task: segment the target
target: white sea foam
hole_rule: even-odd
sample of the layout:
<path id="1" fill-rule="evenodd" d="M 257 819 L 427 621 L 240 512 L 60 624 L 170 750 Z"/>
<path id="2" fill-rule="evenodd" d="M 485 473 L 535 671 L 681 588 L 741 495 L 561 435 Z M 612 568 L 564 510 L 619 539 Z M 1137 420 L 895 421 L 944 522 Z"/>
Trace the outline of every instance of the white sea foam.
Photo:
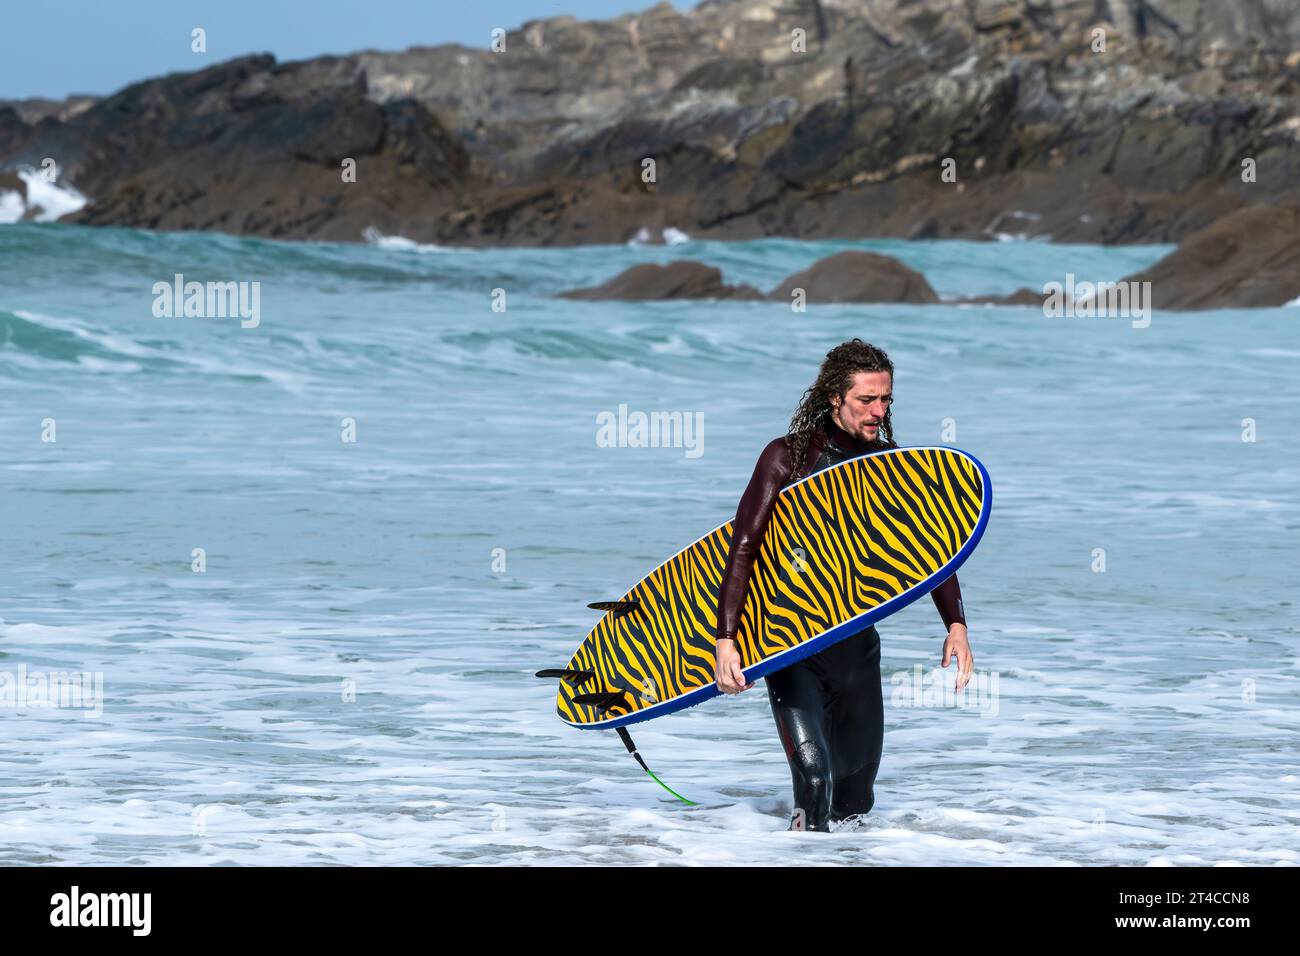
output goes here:
<path id="1" fill-rule="evenodd" d="M 11 224 L 21 220 L 26 210 L 23 197 L 19 192 L 12 190 L 0 190 L 0 224 Z"/>
<path id="2" fill-rule="evenodd" d="M 76 189 L 67 183 L 48 182 L 44 174 L 30 167 L 17 169 L 17 176 L 26 184 L 26 200 L 16 191 L 0 192 L 0 224 L 11 224 L 27 218 L 37 222 L 53 222 L 84 207 L 89 200 Z"/>
<path id="3" fill-rule="evenodd" d="M 362 233 L 364 241 L 368 244 L 383 249 L 398 251 L 409 251 L 423 253 L 451 253 L 468 251 L 462 248 L 420 243 L 405 237 L 385 235 L 373 227 L 366 227 Z"/>
<path id="4" fill-rule="evenodd" d="M 155 357 L 159 355 L 159 350 L 142 345 L 127 337 L 95 330 L 87 327 L 76 320 L 23 310 L 16 310 L 13 314 L 26 321 L 48 328 L 69 333 L 85 341 L 120 354 L 138 357 Z"/>
<path id="5" fill-rule="evenodd" d="M 627 246 L 640 246 L 658 244 L 673 246 L 690 242 L 691 238 L 687 233 L 674 227 L 669 227 L 662 230 L 660 234 L 660 242 L 656 243 L 652 232 L 647 227 L 640 227 L 632 238 L 628 240 Z"/>
<path id="6" fill-rule="evenodd" d="M 34 324 L 69 333 L 86 342 L 110 352 L 139 359 L 154 359 L 190 367 L 198 372 L 204 373 L 264 378 L 291 392 L 300 391 L 309 377 L 296 370 L 279 368 L 269 365 L 255 365 L 225 356 L 213 355 L 202 350 L 179 353 L 138 342 L 132 338 L 92 328 L 76 320 L 23 310 L 15 310 L 14 315 Z M 117 362 L 110 358 L 81 355 L 76 358 L 78 365 L 89 371 L 103 372 L 108 371 L 135 372 L 140 370 L 140 364 L 135 362 Z M 29 367 L 40 367 L 40 363 L 27 356 L 24 363 Z"/>

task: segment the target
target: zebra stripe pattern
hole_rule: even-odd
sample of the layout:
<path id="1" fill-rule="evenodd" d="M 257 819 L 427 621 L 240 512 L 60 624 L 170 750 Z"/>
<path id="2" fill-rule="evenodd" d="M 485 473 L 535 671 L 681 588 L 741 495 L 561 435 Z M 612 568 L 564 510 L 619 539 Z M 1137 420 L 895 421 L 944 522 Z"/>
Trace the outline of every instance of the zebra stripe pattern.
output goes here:
<path id="1" fill-rule="evenodd" d="M 975 532 L 988 501 L 982 470 L 966 453 L 947 448 L 904 448 L 858 457 L 814 474 L 781 491 L 755 562 L 736 640 L 745 668 L 802 647 L 832 629 L 918 587 L 957 556 Z M 733 528 L 730 521 L 669 559 L 632 587 L 621 600 L 637 599 L 637 609 L 625 614 L 605 613 L 565 667 L 595 673 L 578 688 L 560 682 L 556 709 L 561 719 L 580 727 L 653 709 L 663 714 L 700 701 L 679 699 L 713 687 L 718 596 Z M 573 700 L 580 696 L 621 691 L 622 695 L 604 708 Z"/>

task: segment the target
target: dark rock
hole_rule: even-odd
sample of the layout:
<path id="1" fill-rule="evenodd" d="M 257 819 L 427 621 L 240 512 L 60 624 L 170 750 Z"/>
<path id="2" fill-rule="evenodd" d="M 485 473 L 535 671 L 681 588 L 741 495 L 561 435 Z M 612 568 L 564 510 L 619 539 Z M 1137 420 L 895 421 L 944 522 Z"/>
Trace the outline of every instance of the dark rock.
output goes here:
<path id="1" fill-rule="evenodd" d="M 63 121 L 83 111 L 97 101 L 100 97 L 79 94 L 69 96 L 62 100 L 52 100 L 41 98 L 34 98 L 12 101 L 0 101 L 0 115 L 6 110 L 11 110 L 24 122 L 33 124 L 48 116 Z M 0 120 L 0 127 L 4 121 Z"/>
<path id="2" fill-rule="evenodd" d="M 720 59 L 706 62 L 685 74 L 674 86 L 674 90 L 681 91 L 694 88 L 704 90 L 734 89 L 738 87 L 750 87 L 761 83 L 766 77 L 766 71 L 761 61 L 757 59 Z"/>
<path id="3" fill-rule="evenodd" d="M 425 106 L 407 98 L 378 103 L 367 98 L 365 74 L 353 59 L 332 57 L 279 66 L 271 56 L 256 54 L 190 74 L 178 74 L 136 84 L 98 102 L 64 122 L 47 116 L 22 136 L 9 156 L 36 165 L 43 153 L 61 162 L 62 174 L 92 200 L 88 206 L 68 219 L 89 224 L 116 224 L 158 229 L 209 229 L 274 237 L 358 240 L 370 225 L 390 234 L 418 234 L 429 218 L 456 209 L 459 190 L 474 181 L 468 154 Z M 356 182 L 344 182 L 341 163 L 346 159 L 356 160 Z"/>
<path id="4" fill-rule="evenodd" d="M 17 192 L 20 197 L 26 202 L 27 192 L 27 187 L 25 182 L 14 173 L 10 172 L 0 172 L 0 193 L 7 192 Z"/>
<path id="5" fill-rule="evenodd" d="M 617 300 L 636 301 L 682 299 L 762 299 L 760 292 L 749 285 L 730 286 L 723 283 L 720 269 L 689 260 L 679 260 L 666 265 L 643 264 L 632 267 L 600 286 L 561 293 L 560 298 L 580 300 Z"/>
<path id="6" fill-rule="evenodd" d="M 1275 208 L 1255 207 L 1239 210 L 1187 238 L 1179 248 L 1144 271 L 1125 277 L 1124 282 L 1151 282 L 1151 307 L 1176 310 L 1265 307 L 1281 306 L 1300 298 L 1300 206 L 1289 205 Z"/>
<path id="7" fill-rule="evenodd" d="M 13 141 L 26 132 L 27 125 L 20 113 L 12 107 L 0 106 L 0 142 Z"/>
<path id="8" fill-rule="evenodd" d="M 907 238 L 914 240 L 935 239 L 940 238 L 941 232 L 940 223 L 937 217 L 931 216 L 919 222 L 916 226 L 909 234 Z"/>
<path id="9" fill-rule="evenodd" d="M 967 298 L 960 300 L 960 304 L 972 304 L 1030 306 L 1040 307 L 1047 297 L 1043 292 L 1023 287 L 1008 295 L 987 295 Z"/>
<path id="10" fill-rule="evenodd" d="M 848 251 L 820 260 L 810 268 L 787 278 L 768 298 L 789 302 L 795 289 L 803 288 L 808 304 L 845 302 L 868 303 L 935 303 L 940 300 L 923 275 L 889 257 L 868 252 Z"/>

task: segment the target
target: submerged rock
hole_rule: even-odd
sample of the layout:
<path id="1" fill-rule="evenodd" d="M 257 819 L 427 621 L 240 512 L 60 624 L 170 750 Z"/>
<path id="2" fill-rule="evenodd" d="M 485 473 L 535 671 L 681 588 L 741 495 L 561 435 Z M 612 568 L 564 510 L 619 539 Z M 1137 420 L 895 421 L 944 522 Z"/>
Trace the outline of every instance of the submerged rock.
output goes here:
<path id="1" fill-rule="evenodd" d="M 749 285 L 730 286 L 724 283 L 719 269 L 689 260 L 682 260 L 665 265 L 645 264 L 632 267 L 600 286 L 561 293 L 562 298 L 585 300 L 615 299 L 624 300 L 703 299 L 763 299 L 790 302 L 795 288 L 803 289 L 807 304 L 842 302 L 874 303 L 897 302 L 931 303 L 940 301 L 924 276 L 889 257 L 866 252 L 849 251 L 823 259 L 810 268 L 789 277 L 767 297 Z"/>
<path id="2" fill-rule="evenodd" d="M 643 264 L 632 267 L 600 286 L 569 291 L 560 294 L 561 298 L 580 300 L 615 300 L 638 301 L 680 299 L 762 299 L 761 292 L 748 285 L 731 286 L 723 283 L 720 269 L 689 260 L 680 260 L 666 265 Z"/>
<path id="3" fill-rule="evenodd" d="M 940 299 L 923 275 L 890 257 L 863 251 L 846 251 L 820 260 L 811 267 L 789 277 L 769 295 L 770 299 L 790 302 L 795 289 L 804 289 L 808 304 L 848 302 L 863 303 L 937 303 Z"/>
<path id="4" fill-rule="evenodd" d="M 959 300 L 960 304 L 1010 305 L 1017 306 L 1042 306 L 1047 297 L 1046 293 L 1025 287 L 1023 287 L 1007 295 L 985 295 L 966 298 Z"/>

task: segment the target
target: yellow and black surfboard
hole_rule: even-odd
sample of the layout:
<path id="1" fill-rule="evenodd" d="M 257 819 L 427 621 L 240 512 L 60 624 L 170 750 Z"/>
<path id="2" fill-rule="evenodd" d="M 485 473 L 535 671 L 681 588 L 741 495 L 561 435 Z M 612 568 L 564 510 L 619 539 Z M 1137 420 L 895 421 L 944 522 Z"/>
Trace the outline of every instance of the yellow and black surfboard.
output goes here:
<path id="1" fill-rule="evenodd" d="M 856 633 L 923 596 L 957 570 L 975 548 L 987 523 L 991 501 L 990 479 L 982 463 L 967 453 L 947 447 L 908 447 L 856 457 L 806 477 L 781 491 L 755 563 L 736 639 L 746 675 L 751 682 Z M 539 673 L 560 678 L 556 709 L 563 720 L 580 728 L 614 729 L 696 705 L 719 693 L 714 683 L 714 643 L 719 592 L 734 524 L 729 521 L 666 560 L 616 600 L 590 605 L 605 612 L 564 669 Z"/>

